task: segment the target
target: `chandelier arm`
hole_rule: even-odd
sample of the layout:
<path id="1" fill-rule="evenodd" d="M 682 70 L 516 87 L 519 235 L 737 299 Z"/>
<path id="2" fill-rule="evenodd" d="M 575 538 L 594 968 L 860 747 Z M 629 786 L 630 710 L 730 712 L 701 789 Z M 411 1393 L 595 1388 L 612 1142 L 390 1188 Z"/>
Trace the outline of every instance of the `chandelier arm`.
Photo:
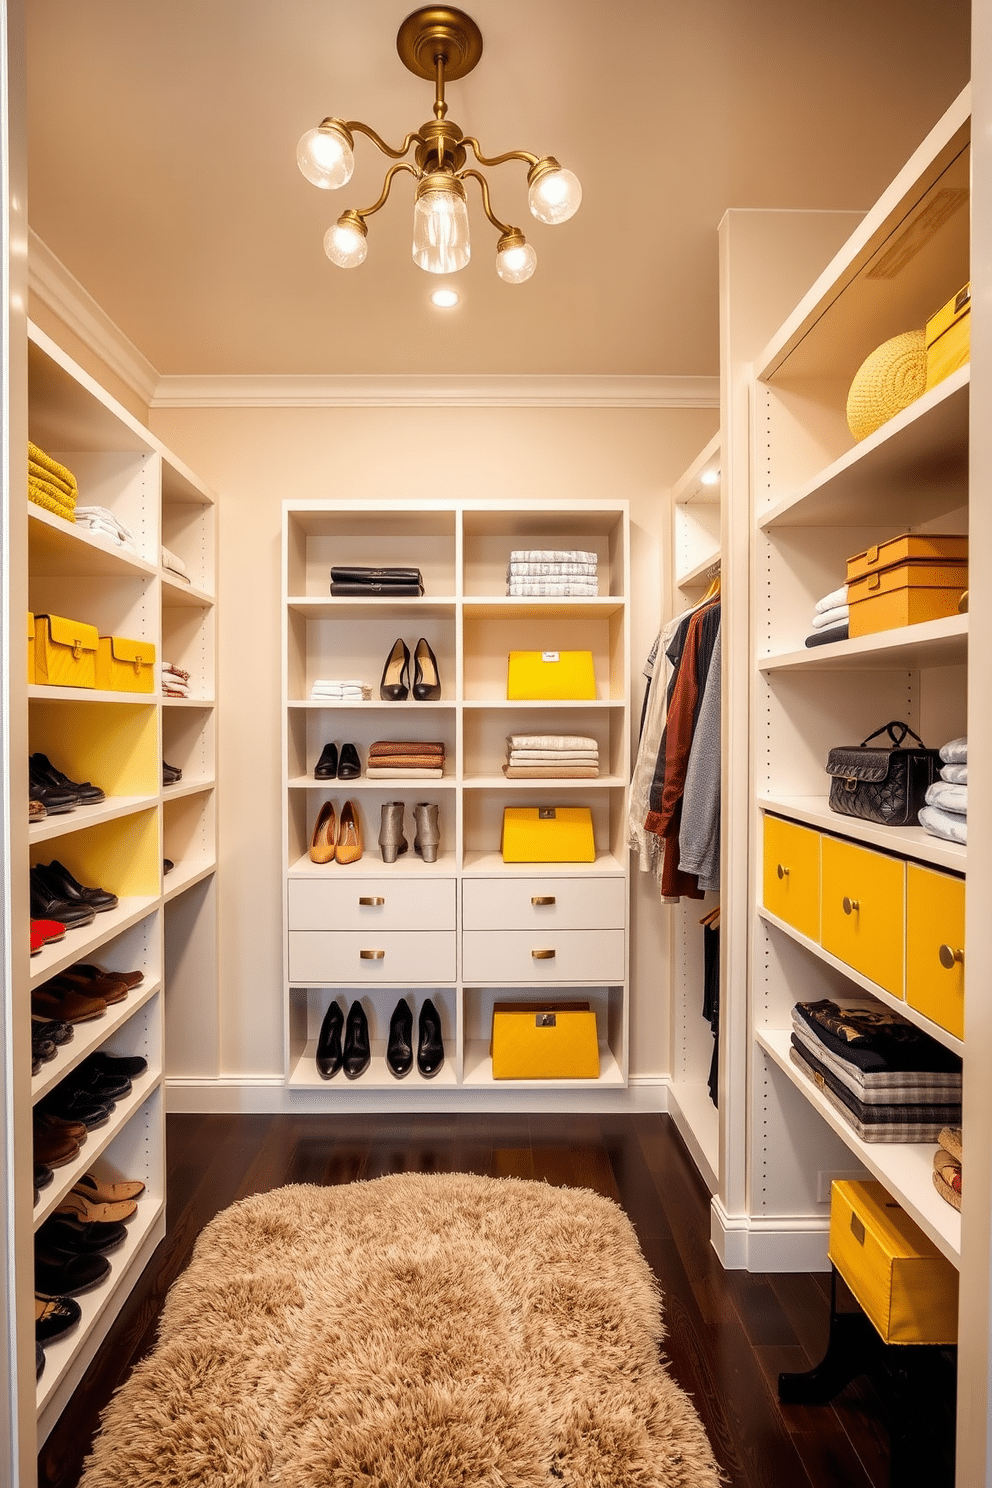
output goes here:
<path id="1" fill-rule="evenodd" d="M 347 121 L 346 126 L 349 131 L 361 133 L 370 138 L 381 152 L 394 159 L 402 159 L 409 151 L 413 143 L 423 143 L 423 136 L 418 132 L 412 131 L 408 133 L 401 148 L 397 150 L 387 145 L 373 129 L 360 121 Z"/>
<path id="2" fill-rule="evenodd" d="M 360 209 L 356 209 L 356 213 L 362 220 L 374 214 L 384 206 L 389 195 L 393 179 L 397 173 L 408 172 L 419 180 L 421 173 L 417 168 L 408 162 L 402 162 L 393 166 L 387 171 L 379 198 L 371 207 Z"/>
<path id="3" fill-rule="evenodd" d="M 511 226 L 502 222 L 494 213 L 491 207 L 488 183 L 482 173 L 472 168 L 468 168 L 458 174 L 460 179 L 471 177 L 477 180 L 480 186 L 484 211 L 490 223 L 504 236 L 512 231 Z"/>
<path id="4" fill-rule="evenodd" d="M 481 152 L 478 141 L 474 137 L 466 136 L 462 139 L 462 144 L 471 147 L 474 154 L 479 163 L 488 167 L 494 167 L 507 162 L 515 160 L 521 161 L 532 167 L 539 163 L 540 157 L 526 151 L 512 151 L 493 158 L 486 158 Z"/>

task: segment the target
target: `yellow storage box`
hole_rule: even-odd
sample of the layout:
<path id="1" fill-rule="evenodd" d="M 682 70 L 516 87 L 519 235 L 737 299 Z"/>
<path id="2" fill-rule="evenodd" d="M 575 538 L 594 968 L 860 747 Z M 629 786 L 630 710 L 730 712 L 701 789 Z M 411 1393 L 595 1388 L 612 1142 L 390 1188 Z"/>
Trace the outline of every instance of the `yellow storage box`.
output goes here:
<path id="1" fill-rule="evenodd" d="M 504 807 L 502 830 L 501 851 L 503 862 L 594 862 L 596 856 L 591 812 L 589 807 L 559 807 Z"/>
<path id="2" fill-rule="evenodd" d="M 939 534 L 927 532 L 906 532 L 860 552 L 847 560 L 846 580 L 849 584 L 871 573 L 909 562 L 926 562 L 944 565 L 951 563 L 968 563 L 968 536 L 958 534 Z"/>
<path id="3" fill-rule="evenodd" d="M 598 1079 L 600 1070 L 596 1015 L 586 1002 L 543 1002 L 539 1003 L 496 1003 L 493 1012 L 491 1051 L 494 1079 Z"/>
<path id="4" fill-rule="evenodd" d="M 96 684 L 99 689 L 140 693 L 154 692 L 155 645 L 151 642 L 116 636 L 100 636 L 96 664 Z"/>
<path id="5" fill-rule="evenodd" d="M 849 636 L 854 637 L 958 614 L 960 601 L 968 586 L 968 562 L 933 563 L 917 559 L 872 572 L 848 584 Z"/>
<path id="6" fill-rule="evenodd" d="M 596 684 L 592 653 L 588 651 L 513 651 L 508 656 L 507 700 L 596 700 Z"/>
<path id="7" fill-rule="evenodd" d="M 920 1344 L 951 1345 L 957 1342 L 958 1271 L 876 1180 L 832 1182 L 829 1258 L 885 1342 L 896 1344 Z"/>
<path id="8" fill-rule="evenodd" d="M 96 627 L 77 620 L 46 614 L 35 615 L 35 682 L 42 685 L 96 688 L 96 658 L 98 647 L 98 632 Z"/>
<path id="9" fill-rule="evenodd" d="M 34 613 L 28 612 L 27 617 L 28 626 L 27 631 L 27 681 L 29 685 L 35 683 L 35 644 L 36 628 Z"/>
<path id="10" fill-rule="evenodd" d="M 970 284 L 967 284 L 933 316 L 926 323 L 926 351 L 927 363 L 926 386 L 928 390 L 970 361 L 970 317 L 971 299 Z"/>

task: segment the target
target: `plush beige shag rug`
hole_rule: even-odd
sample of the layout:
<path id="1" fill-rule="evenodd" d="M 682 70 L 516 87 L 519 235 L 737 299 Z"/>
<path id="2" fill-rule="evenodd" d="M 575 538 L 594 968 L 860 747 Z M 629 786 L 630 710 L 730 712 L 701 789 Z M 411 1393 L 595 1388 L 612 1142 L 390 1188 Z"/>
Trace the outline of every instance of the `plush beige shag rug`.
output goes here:
<path id="1" fill-rule="evenodd" d="M 222 1213 L 202 1232 L 191 1262 L 166 1299 L 158 1344 L 111 1401 L 79 1488 L 607 1488 L 718 1488 L 720 1474 L 691 1400 L 669 1377 L 659 1360 L 661 1297 L 624 1212 L 595 1193 L 526 1181 L 475 1176 L 403 1174 L 344 1186 L 289 1186 L 242 1201 Z"/>

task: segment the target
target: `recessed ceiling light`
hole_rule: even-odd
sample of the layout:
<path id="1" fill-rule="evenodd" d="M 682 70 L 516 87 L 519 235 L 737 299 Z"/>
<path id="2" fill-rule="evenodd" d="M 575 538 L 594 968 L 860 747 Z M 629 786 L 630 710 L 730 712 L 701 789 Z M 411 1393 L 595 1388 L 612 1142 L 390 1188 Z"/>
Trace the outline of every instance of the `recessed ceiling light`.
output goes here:
<path id="1" fill-rule="evenodd" d="M 444 288 L 439 288 L 432 292 L 430 297 L 433 304 L 440 308 L 450 308 L 458 304 L 459 300 L 459 296 L 455 290 Z"/>
<path id="2" fill-rule="evenodd" d="M 710 469 L 702 473 L 700 477 L 701 484 L 705 486 L 713 486 L 719 484 L 720 480 L 720 469 Z"/>

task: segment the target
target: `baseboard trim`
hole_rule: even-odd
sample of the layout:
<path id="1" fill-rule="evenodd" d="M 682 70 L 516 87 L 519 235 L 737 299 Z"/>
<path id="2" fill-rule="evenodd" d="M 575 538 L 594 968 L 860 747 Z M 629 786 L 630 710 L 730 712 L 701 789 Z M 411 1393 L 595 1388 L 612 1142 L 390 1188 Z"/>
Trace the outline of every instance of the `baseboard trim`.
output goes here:
<path id="1" fill-rule="evenodd" d="M 745 1270 L 753 1273 L 776 1272 L 824 1272 L 830 1269 L 827 1254 L 829 1223 L 828 1218 L 732 1216 L 728 1214 L 718 1197 L 714 1196 L 711 1202 L 711 1243 L 725 1269 Z"/>
<path id="2" fill-rule="evenodd" d="M 251 1078 L 167 1079 L 164 1086 L 167 1113 L 200 1114 L 280 1114 L 329 1113 L 333 1114 L 406 1113 L 514 1113 L 617 1114 L 665 1113 L 667 1109 L 666 1081 L 657 1076 L 632 1077 L 627 1089 L 603 1090 L 480 1091 L 461 1089 L 420 1091 L 375 1089 L 364 1093 L 360 1087 L 306 1091 L 287 1088 L 278 1076 Z"/>

